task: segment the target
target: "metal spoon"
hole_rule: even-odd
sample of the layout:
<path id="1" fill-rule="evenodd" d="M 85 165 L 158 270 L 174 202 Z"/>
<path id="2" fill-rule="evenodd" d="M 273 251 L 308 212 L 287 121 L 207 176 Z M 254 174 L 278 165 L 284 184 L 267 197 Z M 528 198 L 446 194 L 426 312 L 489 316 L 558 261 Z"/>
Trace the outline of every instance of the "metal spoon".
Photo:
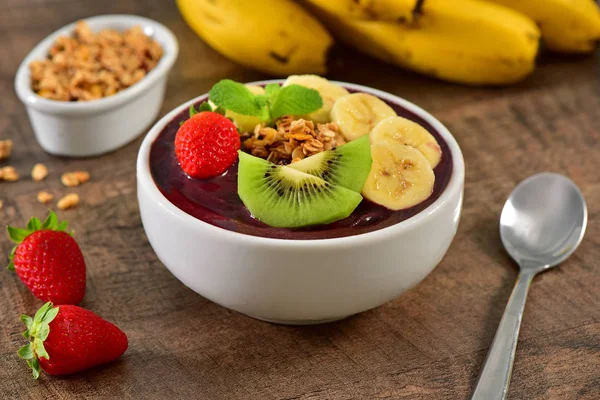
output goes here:
<path id="1" fill-rule="evenodd" d="M 555 266 L 567 259 L 575 250 L 583 238 L 587 222 L 587 209 L 585 201 L 578 187 L 569 179 L 561 175 L 550 173 L 542 173 L 530 177 L 522 182 L 514 189 L 504 206 L 500 220 L 500 233 L 503 244 L 507 251 L 520 267 L 520 273 L 489 351 L 471 400 L 497 400 L 506 399 L 508 391 L 521 321 L 529 287 L 536 274 Z"/>

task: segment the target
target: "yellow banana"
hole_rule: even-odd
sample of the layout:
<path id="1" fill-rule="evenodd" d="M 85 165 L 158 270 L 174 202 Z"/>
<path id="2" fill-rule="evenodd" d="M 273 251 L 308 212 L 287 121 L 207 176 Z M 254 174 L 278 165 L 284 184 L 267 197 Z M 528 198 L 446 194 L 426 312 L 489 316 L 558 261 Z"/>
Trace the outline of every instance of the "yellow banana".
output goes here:
<path id="1" fill-rule="evenodd" d="M 305 0 L 317 7 L 322 8 L 330 12 L 338 15 L 344 17 L 365 20 L 374 20 L 400 22 L 410 22 L 413 18 L 413 11 L 418 0 Z"/>
<path id="2" fill-rule="evenodd" d="M 411 23 L 391 23 L 350 19 L 333 14 L 322 8 L 315 9 L 319 16 L 326 21 L 329 29 L 342 40 L 361 51 L 384 61 L 392 63 L 445 80 L 470 84 L 506 84 L 519 81 L 532 72 L 539 44 L 539 30 L 533 21 L 520 13 L 501 6 L 472 0 L 425 0 L 421 14 Z"/>
<path id="3" fill-rule="evenodd" d="M 593 0 L 486 0 L 491 2 L 503 5 L 527 15 L 539 24 L 545 45 L 551 50 L 568 53 L 585 53 L 593 51 L 596 47 L 597 42 L 600 38 L 600 10 L 597 3 Z"/>
<path id="4" fill-rule="evenodd" d="M 305 73 L 323 74 L 326 70 L 326 61 L 327 51 L 333 43 L 332 38 L 319 21 L 297 4 L 290 0 L 177 0 L 177 5 L 183 17 L 196 33 L 213 48 L 237 63 L 274 75 L 285 75 Z"/>

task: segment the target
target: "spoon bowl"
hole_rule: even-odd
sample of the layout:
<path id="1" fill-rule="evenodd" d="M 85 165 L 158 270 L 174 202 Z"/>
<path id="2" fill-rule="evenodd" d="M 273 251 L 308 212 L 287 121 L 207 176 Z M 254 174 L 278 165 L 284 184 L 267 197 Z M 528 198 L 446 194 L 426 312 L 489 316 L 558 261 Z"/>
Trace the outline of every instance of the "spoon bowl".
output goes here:
<path id="1" fill-rule="evenodd" d="M 500 235 L 505 248 L 512 258 L 518 263 L 521 268 L 545 269 L 557 265 L 569 257 L 581 242 L 587 223 L 587 210 L 585 201 L 580 190 L 570 179 L 558 174 L 550 173 L 542 173 L 530 177 L 519 184 L 510 195 L 502 211 L 500 222 Z"/>

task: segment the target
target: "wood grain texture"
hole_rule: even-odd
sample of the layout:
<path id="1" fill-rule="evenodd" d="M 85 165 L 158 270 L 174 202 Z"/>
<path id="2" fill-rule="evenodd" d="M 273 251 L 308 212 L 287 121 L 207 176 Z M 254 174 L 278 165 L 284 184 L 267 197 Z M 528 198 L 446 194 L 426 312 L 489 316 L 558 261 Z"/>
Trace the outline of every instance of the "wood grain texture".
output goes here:
<path id="1" fill-rule="evenodd" d="M 497 224 L 503 202 L 517 182 L 534 173 L 550 170 L 568 175 L 580 186 L 588 202 L 590 221 L 582 246 L 561 268 L 542 274 L 533 283 L 522 328 L 510 394 L 510 399 L 600 399 L 600 211 L 600 60 L 596 57 L 542 57 L 539 69 L 525 82 L 505 89 L 470 88 L 440 82 L 376 62 L 344 49 L 334 52 L 330 78 L 372 86 L 404 97 L 431 111 L 451 129 L 463 149 L 467 168 L 464 209 L 457 236 L 444 260 L 419 286 L 384 306 L 337 323 L 311 327 L 288 327 L 262 323 L 215 305 L 183 286 L 163 267 L 148 244 L 141 225 L 135 190 L 135 158 L 141 139 L 100 159 L 71 160 L 48 156 L 36 143 L 26 114 L 13 89 L 14 72 L 29 49 L 50 32 L 79 18 L 106 13 L 133 13 L 156 19 L 172 29 L 181 43 L 180 57 L 171 75 L 162 115 L 186 100 L 203 93 L 220 78 L 249 81 L 268 77 L 235 65 L 210 49 L 185 25 L 172 3 L 161 0 L 134 0 L 119 2 L 71 0 L 2 0 L 0 12 L 0 137 L 14 140 L 16 149 L 10 161 L 25 178 L 14 184 L 0 183 L 1 225 L 24 223 L 32 215 L 43 216 L 46 207 L 36 202 L 37 191 L 47 189 L 57 195 L 67 193 L 59 181 L 60 173 L 78 168 L 90 171 L 93 180 L 75 190 L 83 198 L 80 207 L 59 214 L 70 221 L 88 262 L 88 288 L 83 305 L 119 325 L 130 337 L 130 348 L 121 360 L 111 365 L 67 378 L 33 381 L 14 351 L 23 343 L 18 315 L 33 312 L 41 305 L 9 271 L 0 271 L 0 399 L 182 399 L 467 399 L 491 341 L 518 271 L 501 247 Z M 51 175 L 41 184 L 27 178 L 35 162 L 46 163 Z M 12 247 L 6 236 L 0 236 L 0 259 L 5 260 Z"/>

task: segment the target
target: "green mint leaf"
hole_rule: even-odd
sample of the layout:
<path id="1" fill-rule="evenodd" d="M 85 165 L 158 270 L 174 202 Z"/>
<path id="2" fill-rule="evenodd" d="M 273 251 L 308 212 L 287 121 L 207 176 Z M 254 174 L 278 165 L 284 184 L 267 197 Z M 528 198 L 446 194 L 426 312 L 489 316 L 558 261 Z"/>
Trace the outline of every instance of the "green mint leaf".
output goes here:
<path id="1" fill-rule="evenodd" d="M 261 109 L 265 107 L 266 106 L 268 106 L 269 102 L 267 95 L 266 95 L 258 94 L 260 95 L 255 95 L 255 100 Z"/>
<path id="2" fill-rule="evenodd" d="M 271 84 L 267 84 L 265 87 L 265 93 L 267 97 L 272 98 L 281 90 L 281 88 L 278 84 L 272 83 Z"/>
<path id="3" fill-rule="evenodd" d="M 211 105 L 207 102 L 203 102 L 199 107 L 199 112 L 209 112 L 213 111 L 213 109 Z"/>
<path id="4" fill-rule="evenodd" d="M 27 229 L 13 228 L 15 227 L 8 226 L 7 228 L 8 234 L 11 240 L 16 243 L 18 244 L 22 242 L 30 233 L 31 232 Z"/>
<path id="5" fill-rule="evenodd" d="M 25 345 L 18 350 L 17 353 L 19 357 L 25 360 L 30 360 L 34 358 L 34 356 L 32 352 L 31 345 L 29 342 L 27 345 Z"/>
<path id="6" fill-rule="evenodd" d="M 220 81 L 212 87 L 209 93 L 209 98 L 215 105 L 239 114 L 250 116 L 261 116 L 261 109 L 255 99 L 255 95 L 244 85 L 227 79 Z"/>
<path id="7" fill-rule="evenodd" d="M 264 106 L 261 111 L 261 114 L 260 119 L 263 121 L 267 121 L 268 125 L 272 124 L 271 123 L 271 115 L 270 110 L 268 106 Z"/>
<path id="8" fill-rule="evenodd" d="M 310 113 L 319 109 L 323 106 L 323 101 L 318 91 L 298 85 L 292 84 L 281 89 L 274 100 L 271 104 L 271 116 L 273 119 L 277 119 L 285 115 L 302 115 Z"/>

